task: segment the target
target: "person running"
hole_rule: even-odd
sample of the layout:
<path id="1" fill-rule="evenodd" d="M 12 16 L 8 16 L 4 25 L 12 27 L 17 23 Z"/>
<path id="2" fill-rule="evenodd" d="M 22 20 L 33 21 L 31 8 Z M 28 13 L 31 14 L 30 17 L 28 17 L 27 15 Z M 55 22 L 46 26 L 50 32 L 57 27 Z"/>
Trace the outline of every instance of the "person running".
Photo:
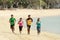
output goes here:
<path id="1" fill-rule="evenodd" d="M 18 21 L 19 27 L 19 29 L 20 35 L 23 27 L 23 22 L 21 17 L 20 20 Z"/>
<path id="2" fill-rule="evenodd" d="M 28 18 L 26 19 L 27 27 L 28 34 L 30 34 L 30 31 L 31 25 L 33 21 L 33 20 L 30 16 L 32 15 L 28 15 Z"/>
<path id="3" fill-rule="evenodd" d="M 37 25 L 37 33 L 39 34 L 40 33 L 41 23 L 40 18 L 38 18 L 36 23 Z"/>
<path id="4" fill-rule="evenodd" d="M 10 27 L 13 33 L 14 33 L 14 28 L 16 19 L 12 16 L 14 15 L 12 13 L 10 20 L 9 18 L 10 26 Z"/>

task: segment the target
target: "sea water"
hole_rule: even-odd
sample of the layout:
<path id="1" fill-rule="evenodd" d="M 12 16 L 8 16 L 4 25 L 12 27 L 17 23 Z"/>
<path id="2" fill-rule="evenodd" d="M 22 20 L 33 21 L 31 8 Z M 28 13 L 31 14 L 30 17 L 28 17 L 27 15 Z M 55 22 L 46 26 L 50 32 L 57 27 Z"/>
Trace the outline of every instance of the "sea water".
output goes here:
<path id="1" fill-rule="evenodd" d="M 60 16 L 51 16 L 49 17 L 45 17 L 41 18 L 41 31 L 50 32 L 60 34 Z M 33 22 L 31 28 L 32 29 L 36 30 L 36 24 L 37 18 L 33 18 Z M 24 24 L 25 28 L 26 26 L 26 21 Z"/>

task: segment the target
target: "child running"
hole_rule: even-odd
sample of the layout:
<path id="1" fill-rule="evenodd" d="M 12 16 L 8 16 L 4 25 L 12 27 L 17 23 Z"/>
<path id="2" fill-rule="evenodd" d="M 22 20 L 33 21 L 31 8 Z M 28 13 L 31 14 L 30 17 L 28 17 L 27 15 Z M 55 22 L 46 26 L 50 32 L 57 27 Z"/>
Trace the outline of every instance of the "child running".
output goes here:
<path id="1" fill-rule="evenodd" d="M 38 18 L 36 23 L 37 25 L 37 32 L 39 35 L 41 26 L 40 18 Z"/>
<path id="2" fill-rule="evenodd" d="M 14 33 L 14 28 L 16 19 L 12 16 L 14 15 L 12 13 L 10 20 L 9 18 L 10 26 L 10 27 L 13 33 Z"/>
<path id="3" fill-rule="evenodd" d="M 31 15 L 28 15 L 28 18 L 26 19 L 27 27 L 28 34 L 30 34 L 30 31 L 31 25 L 33 21 L 33 18 L 32 20 Z"/>
<path id="4" fill-rule="evenodd" d="M 20 20 L 18 21 L 19 27 L 19 29 L 20 35 L 23 27 L 23 22 L 21 17 Z"/>

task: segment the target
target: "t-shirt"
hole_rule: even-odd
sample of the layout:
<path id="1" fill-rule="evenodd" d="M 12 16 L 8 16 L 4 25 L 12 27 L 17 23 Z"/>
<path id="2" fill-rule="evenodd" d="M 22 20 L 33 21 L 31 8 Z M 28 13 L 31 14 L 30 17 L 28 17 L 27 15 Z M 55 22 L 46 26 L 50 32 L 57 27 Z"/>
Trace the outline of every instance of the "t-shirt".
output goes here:
<path id="1" fill-rule="evenodd" d="M 10 18 L 10 20 L 9 20 L 11 25 L 14 25 L 16 20 L 15 18 Z"/>
<path id="2" fill-rule="evenodd" d="M 41 22 L 39 20 L 37 23 L 37 27 L 40 28 L 41 26 Z"/>
<path id="3" fill-rule="evenodd" d="M 23 21 L 20 21 L 18 22 L 19 26 L 23 26 Z"/>
<path id="4" fill-rule="evenodd" d="M 26 23 L 27 21 L 27 25 L 31 25 L 31 24 L 33 21 L 33 19 L 31 18 L 27 18 Z"/>

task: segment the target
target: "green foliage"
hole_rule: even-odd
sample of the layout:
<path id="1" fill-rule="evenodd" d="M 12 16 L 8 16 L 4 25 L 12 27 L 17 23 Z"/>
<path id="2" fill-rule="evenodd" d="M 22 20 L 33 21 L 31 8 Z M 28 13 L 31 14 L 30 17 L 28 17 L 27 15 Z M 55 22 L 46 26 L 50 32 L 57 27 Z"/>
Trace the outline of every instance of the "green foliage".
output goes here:
<path id="1" fill-rule="evenodd" d="M 46 5 L 46 4 L 45 0 L 40 0 L 40 5 Z"/>
<path id="2" fill-rule="evenodd" d="M 0 0 L 0 3 L 4 1 L 2 0 Z"/>
<path id="3" fill-rule="evenodd" d="M 38 5 L 40 5 L 40 0 L 0 0 L 0 3 L 5 3 L 3 2 L 8 3 L 3 5 L 6 5 L 11 6 L 14 2 L 20 2 L 21 3 L 20 6 L 21 4 L 24 8 L 28 8 L 26 7 L 31 4 L 33 7 L 33 5 L 37 6 Z M 18 3 L 14 3 L 16 4 Z M 42 2 L 42 4 L 43 4 L 43 3 Z M 35 5 L 35 4 L 36 4 L 36 5 Z"/>
<path id="4" fill-rule="evenodd" d="M 7 0 L 11 3 L 15 1 L 13 0 Z"/>

